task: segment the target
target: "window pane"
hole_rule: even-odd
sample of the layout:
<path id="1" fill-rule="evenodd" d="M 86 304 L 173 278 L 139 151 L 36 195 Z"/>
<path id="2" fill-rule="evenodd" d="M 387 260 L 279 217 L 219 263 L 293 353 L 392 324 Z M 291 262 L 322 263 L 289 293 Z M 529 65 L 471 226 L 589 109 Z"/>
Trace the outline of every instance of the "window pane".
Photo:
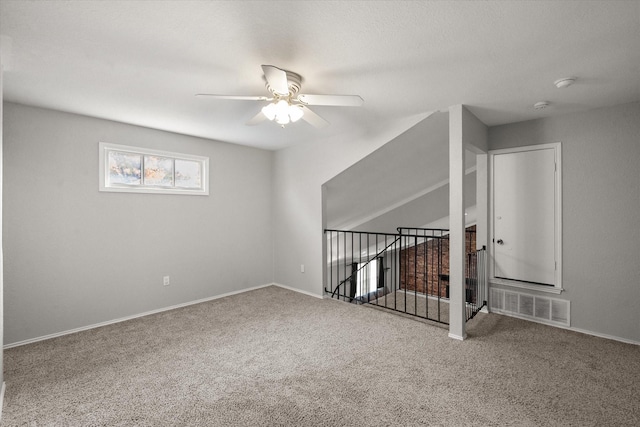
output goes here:
<path id="1" fill-rule="evenodd" d="M 201 167 L 201 162 L 195 161 L 176 159 L 175 162 L 175 186 L 183 188 L 202 188 Z"/>
<path id="2" fill-rule="evenodd" d="M 377 291 L 377 259 L 372 259 L 368 264 L 364 263 L 358 263 L 357 284 L 356 297 L 366 296 L 369 293 Z"/>
<path id="3" fill-rule="evenodd" d="M 163 186 L 173 186 L 174 179 L 173 176 L 173 159 L 164 157 L 154 156 L 150 156 L 144 155 L 144 185 Z"/>
<path id="4" fill-rule="evenodd" d="M 209 159 L 205 157 L 137 147 L 112 144 L 100 142 L 99 147 L 100 170 L 99 185 L 99 191 L 129 192 L 136 193 L 208 195 L 208 179 Z"/>
<path id="5" fill-rule="evenodd" d="M 109 184 L 141 185 L 141 155 L 137 154 L 109 151 L 108 156 L 109 170 L 108 174 Z"/>

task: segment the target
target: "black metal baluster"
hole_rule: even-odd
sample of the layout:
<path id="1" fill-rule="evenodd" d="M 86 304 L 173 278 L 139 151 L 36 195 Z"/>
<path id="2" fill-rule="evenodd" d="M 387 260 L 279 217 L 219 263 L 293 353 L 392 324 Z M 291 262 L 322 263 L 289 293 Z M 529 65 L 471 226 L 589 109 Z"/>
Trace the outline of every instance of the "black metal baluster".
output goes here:
<path id="1" fill-rule="evenodd" d="M 329 244 L 330 242 L 329 249 L 329 290 L 330 288 L 332 293 L 333 291 L 333 231 L 329 231 Z"/>
<path id="2" fill-rule="evenodd" d="M 347 274 L 347 258 L 346 254 L 347 250 L 347 233 L 345 230 L 344 235 L 344 270 L 345 270 L 343 286 L 342 285 L 343 291 L 343 301 L 346 301 L 346 281 L 349 276 Z M 353 236 L 351 233 L 351 235 L 353 241 Z"/>
<path id="3" fill-rule="evenodd" d="M 369 302 L 370 294 L 370 283 L 371 277 L 370 270 L 370 251 L 369 253 L 370 247 L 370 235 L 368 232 L 366 235 L 367 248 L 366 246 L 366 258 L 367 262 L 366 271 L 366 277 L 367 281 L 363 280 L 367 297 L 367 302 Z"/>
<path id="4" fill-rule="evenodd" d="M 383 306 L 387 309 L 442 323 L 448 323 L 442 319 L 442 299 L 441 284 L 442 263 L 443 229 L 398 228 L 398 234 L 359 232 L 340 230 L 324 230 L 330 233 L 328 237 L 328 257 L 330 264 L 327 270 L 332 295 L 345 301 Z M 433 310 L 429 306 L 430 296 L 434 296 L 438 303 L 436 320 L 430 317 Z M 408 308 L 409 296 L 410 274 L 412 278 L 414 311 Z M 425 311 L 418 309 L 418 296 L 425 298 Z M 478 266 L 470 264 L 469 274 L 478 276 Z M 381 304 L 382 296 L 377 285 L 384 282 L 382 289 L 385 304 Z M 404 306 L 400 307 L 402 300 L 398 301 L 398 293 L 403 290 Z M 349 235 L 351 240 L 351 255 L 347 256 Z M 392 271 L 392 277 L 387 281 L 386 270 Z M 386 294 L 393 292 L 393 305 Z M 476 298 L 480 298 L 481 287 L 475 291 Z M 336 258 L 335 277 L 333 263 L 334 253 Z M 419 270 L 417 262 L 426 263 Z M 371 271 L 375 259 L 375 274 Z M 339 268 L 339 262 L 344 262 L 343 269 Z M 474 305 L 476 312 L 478 304 L 476 300 Z M 423 279 L 418 281 L 419 273 Z M 384 243 L 384 247 L 380 248 L 380 243 Z M 372 254 L 372 245 L 376 246 Z M 413 261 L 413 270 L 409 270 Z M 341 235 L 344 241 L 340 243 Z M 363 293 L 367 294 L 366 300 Z M 355 297 L 356 291 L 359 296 Z"/>
<path id="5" fill-rule="evenodd" d="M 441 299 L 440 301 L 441 294 L 441 290 L 442 268 L 442 247 L 443 239 L 441 238 L 438 241 L 438 257 L 437 261 L 438 271 L 437 270 L 438 278 L 438 321 L 441 321 Z M 442 238 L 442 233 L 441 236 Z"/>
<path id="6" fill-rule="evenodd" d="M 414 279 L 414 314 L 419 316 L 418 307 L 418 299 L 419 285 L 418 276 L 419 272 L 418 267 L 419 267 L 420 247 L 420 235 L 417 229 L 415 235 L 414 241 L 415 239 L 415 249 L 414 251 L 415 255 L 414 274 L 415 278 Z"/>
<path id="7" fill-rule="evenodd" d="M 357 267 L 354 279 L 357 286 L 359 290 L 356 292 L 355 299 L 356 303 L 362 303 L 362 283 L 365 278 L 366 271 L 361 272 L 362 268 L 362 233 L 358 231 L 358 251 L 357 249 L 358 256 L 358 260 Z"/>
<path id="8" fill-rule="evenodd" d="M 395 245 L 394 258 L 394 265 L 395 271 L 393 277 L 394 282 L 393 305 L 393 309 L 397 311 L 397 301 L 399 293 L 401 287 L 402 275 L 401 277 L 402 271 L 401 265 L 402 261 L 402 236 L 400 233 Z"/>
<path id="9" fill-rule="evenodd" d="M 428 273 L 429 269 L 428 265 L 429 261 L 428 257 L 429 241 L 426 235 L 426 230 L 425 233 L 425 238 L 423 244 L 423 257 L 424 263 L 423 268 L 424 286 L 425 308 L 425 318 L 429 319 L 429 278 Z"/>
<path id="10" fill-rule="evenodd" d="M 406 314 L 407 302 L 406 304 L 407 299 L 408 281 L 408 272 L 409 264 L 408 260 L 410 249 L 406 248 L 408 240 L 407 241 L 408 237 L 409 236 L 405 237 L 405 247 L 404 254 L 405 252 L 404 259 L 405 259 L 404 266 L 404 277 L 405 275 L 403 291 L 404 290 L 404 311 Z"/>
<path id="11" fill-rule="evenodd" d="M 329 232 L 329 243 L 330 241 L 329 250 L 329 261 L 330 265 L 329 266 L 330 272 L 329 277 L 329 281 L 331 292 L 333 292 L 333 275 L 332 277 L 333 272 L 332 253 L 333 236 L 333 232 Z"/>

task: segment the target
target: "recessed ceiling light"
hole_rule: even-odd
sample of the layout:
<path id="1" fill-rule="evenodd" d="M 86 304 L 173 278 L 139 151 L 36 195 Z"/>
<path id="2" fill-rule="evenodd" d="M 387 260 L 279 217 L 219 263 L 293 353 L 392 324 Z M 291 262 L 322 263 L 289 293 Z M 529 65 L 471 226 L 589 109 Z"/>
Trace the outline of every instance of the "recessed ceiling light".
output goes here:
<path id="1" fill-rule="evenodd" d="M 540 110 L 545 108 L 549 106 L 551 104 L 547 101 L 541 101 L 534 104 L 534 109 L 536 110 Z"/>
<path id="2" fill-rule="evenodd" d="M 574 77 L 564 77 L 566 78 L 562 78 L 555 81 L 554 84 L 557 88 L 565 88 L 571 85 L 575 82 L 576 78 Z"/>

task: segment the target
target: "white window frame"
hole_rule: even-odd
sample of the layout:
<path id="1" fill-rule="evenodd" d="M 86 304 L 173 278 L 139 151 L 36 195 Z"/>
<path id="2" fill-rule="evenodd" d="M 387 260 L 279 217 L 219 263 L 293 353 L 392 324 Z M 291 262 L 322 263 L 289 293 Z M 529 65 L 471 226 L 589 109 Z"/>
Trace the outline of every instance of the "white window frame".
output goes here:
<path id="1" fill-rule="evenodd" d="M 490 225 L 489 236 L 493 236 L 495 227 L 494 218 L 494 177 L 493 175 L 495 155 L 537 150 L 554 149 L 556 165 L 555 184 L 555 240 L 554 244 L 555 250 L 556 268 L 554 286 L 548 286 L 495 277 L 494 258 L 494 247 L 493 243 L 489 244 L 488 262 L 489 270 L 489 280 L 490 284 L 496 284 L 515 288 L 519 288 L 549 293 L 558 294 L 563 293 L 562 280 L 563 276 L 562 271 L 562 157 L 561 142 L 516 147 L 492 150 L 489 151 L 490 200 L 489 205 Z"/>
<path id="2" fill-rule="evenodd" d="M 207 195 L 209 195 L 209 158 L 201 156 L 131 146 L 99 142 L 99 191 L 104 192 L 150 193 L 157 194 Z M 144 164 L 141 165 L 141 174 L 142 182 L 139 184 L 133 184 L 111 183 L 109 179 L 109 152 L 116 152 L 136 154 L 141 155 L 143 159 L 145 155 L 157 156 L 172 159 L 174 162 L 174 175 L 175 173 L 175 160 L 185 160 L 199 162 L 201 166 L 201 186 L 198 188 L 181 188 L 175 186 L 175 175 L 174 178 L 174 185 L 170 186 L 144 185 Z"/>

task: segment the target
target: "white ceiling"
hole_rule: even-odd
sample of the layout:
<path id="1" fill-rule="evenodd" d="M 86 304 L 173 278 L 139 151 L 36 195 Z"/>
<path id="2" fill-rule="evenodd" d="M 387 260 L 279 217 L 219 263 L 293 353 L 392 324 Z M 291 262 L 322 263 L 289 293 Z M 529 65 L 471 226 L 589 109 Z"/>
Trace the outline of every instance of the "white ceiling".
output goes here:
<path id="1" fill-rule="evenodd" d="M 640 100 L 640 1 L 469 2 L 337 1 L 110 1 L 0 1 L 0 32 L 3 36 L 3 62 L 8 62 L 4 91 L 7 100 L 272 150 L 342 134 L 365 135 L 389 122 L 463 103 L 489 126 Z M 266 95 L 260 64 L 271 64 L 303 75 L 302 93 L 359 94 L 365 101 L 363 108 L 314 107 L 332 125 L 319 131 L 302 121 L 283 129 L 270 122 L 252 128 L 243 124 L 258 112 L 259 102 L 200 99 L 192 95 L 202 92 L 241 95 Z M 568 89 L 557 90 L 552 82 L 564 76 L 577 76 L 577 83 Z M 536 112 L 532 104 L 547 99 L 553 106 Z"/>

